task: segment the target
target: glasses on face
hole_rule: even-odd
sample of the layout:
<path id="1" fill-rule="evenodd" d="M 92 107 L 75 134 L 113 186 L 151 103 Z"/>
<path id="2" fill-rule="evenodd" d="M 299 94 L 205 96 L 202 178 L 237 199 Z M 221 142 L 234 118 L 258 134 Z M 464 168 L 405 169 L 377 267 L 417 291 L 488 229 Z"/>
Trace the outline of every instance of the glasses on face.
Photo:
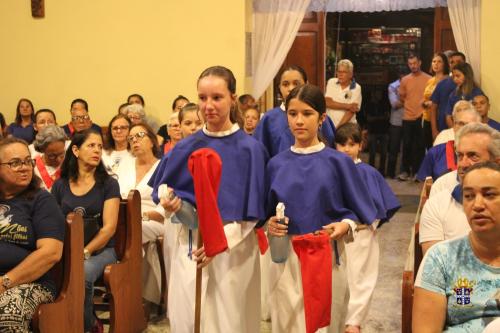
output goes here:
<path id="1" fill-rule="evenodd" d="M 14 159 L 8 162 L 2 163 L 0 163 L 0 165 L 6 165 L 11 169 L 14 171 L 18 171 L 24 166 L 28 166 L 26 167 L 30 168 L 34 167 L 35 163 L 35 161 L 34 160 L 30 158 L 26 158 L 25 160 L 18 159 Z"/>
<path id="2" fill-rule="evenodd" d="M 91 118 L 87 115 L 83 115 L 85 116 L 73 116 L 71 117 L 72 121 L 76 122 L 78 121 L 82 122 L 87 121 Z"/>
<path id="3" fill-rule="evenodd" d="M 180 128 L 180 124 L 170 124 L 169 123 L 168 128 Z"/>
<path id="4" fill-rule="evenodd" d="M 130 144 L 131 143 L 136 139 L 139 141 L 146 136 L 146 132 L 139 132 L 135 134 L 127 136 L 127 140 Z"/>
<path id="5" fill-rule="evenodd" d="M 113 126 L 112 129 L 112 131 L 118 132 L 119 131 L 125 131 L 129 129 L 129 126 Z"/>

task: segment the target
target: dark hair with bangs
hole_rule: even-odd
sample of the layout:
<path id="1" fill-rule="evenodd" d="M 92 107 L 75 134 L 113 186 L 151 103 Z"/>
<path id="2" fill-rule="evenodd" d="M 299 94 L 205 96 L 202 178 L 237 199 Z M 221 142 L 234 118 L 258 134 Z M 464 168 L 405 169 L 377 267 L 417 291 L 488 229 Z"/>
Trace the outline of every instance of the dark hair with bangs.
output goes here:
<path id="1" fill-rule="evenodd" d="M 335 144 L 345 145 L 350 138 L 354 143 L 362 143 L 362 135 L 361 130 L 358 124 L 352 123 L 345 123 L 337 128 L 335 134 Z"/>

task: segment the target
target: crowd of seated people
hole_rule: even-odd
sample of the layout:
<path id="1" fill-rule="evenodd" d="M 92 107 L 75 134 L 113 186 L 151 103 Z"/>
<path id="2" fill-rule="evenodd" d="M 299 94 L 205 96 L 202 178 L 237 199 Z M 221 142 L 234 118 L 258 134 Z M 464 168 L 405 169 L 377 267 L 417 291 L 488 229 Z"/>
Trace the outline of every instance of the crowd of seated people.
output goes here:
<path id="1" fill-rule="evenodd" d="M 28 331 L 31 317 L 39 304 L 53 301 L 57 291 L 48 271 L 61 257 L 65 215 L 74 211 L 84 217 L 84 269 L 85 275 L 84 332 L 103 332 L 102 322 L 96 317 L 93 304 L 94 284 L 102 276 L 106 265 L 117 262 L 114 244 L 120 199 L 126 199 L 130 190 L 138 190 L 141 196 L 143 258 L 143 299 L 153 304 L 161 304 L 162 274 L 167 275 L 169 314 L 173 332 L 193 329 L 194 281 L 197 267 L 209 267 L 204 273 L 204 301 L 211 310 L 204 313 L 203 331 L 254 331 L 255 323 L 238 321 L 234 314 L 243 311 L 258 322 L 260 317 L 270 318 L 276 331 L 303 330 L 309 325 L 308 291 L 299 287 L 302 280 L 289 279 L 289 272 L 298 272 L 305 259 L 291 254 L 295 239 L 311 234 L 322 235 L 332 266 L 317 276 L 331 276 L 343 286 L 324 300 L 328 321 L 317 324 L 334 332 L 360 333 L 364 325 L 378 273 L 378 226 L 390 219 L 400 206 L 384 179 L 385 163 L 377 170 L 358 162 L 363 139 L 356 118 L 361 106 L 361 86 L 355 82 L 352 63 L 345 59 L 339 62 L 338 77 L 328 83 L 327 95 L 308 83 L 306 72 L 299 66 L 289 66 L 279 73 L 279 90 L 283 103 L 262 115 L 256 102 L 250 94 L 235 98 L 235 78 L 227 68 L 217 66 L 204 70 L 197 83 L 198 105 L 180 94 L 172 103 L 172 113 L 160 128 L 146 112 L 144 98 L 138 94 L 131 94 L 109 122 L 105 131 L 91 120 L 87 101 L 78 97 L 70 103 L 70 122 L 59 128 L 54 112 L 48 108 L 35 111 L 31 101 L 22 97 L 18 102 L 15 121 L 1 128 L 0 154 L 0 247 L 3 253 L 13 253 L 0 260 L 0 331 Z M 421 134 L 417 146 L 429 149 L 420 167 L 419 180 L 431 175 L 436 181 L 422 214 L 420 239 L 425 256 L 417 281 L 416 308 L 428 312 L 427 298 L 436 300 L 433 320 L 442 328 L 463 324 L 484 327 L 500 312 L 493 304 L 484 306 L 479 314 L 465 315 L 445 306 L 450 291 L 431 273 L 447 253 L 449 244 L 462 251 L 464 245 L 447 241 L 469 235 L 469 244 L 478 264 L 493 267 L 493 277 L 498 277 L 498 253 L 491 254 L 493 259 L 474 250 L 485 248 L 483 241 L 494 237 L 494 232 L 475 221 L 478 209 L 466 197 L 485 184 L 481 173 L 488 173 L 487 181 L 494 182 L 499 171 L 486 162 L 500 163 L 500 142 L 497 123 L 489 116 L 490 101 L 471 80 L 471 67 L 462 60 L 449 67 L 446 55 L 436 54 L 431 69 L 433 77 L 421 87 L 420 60 L 416 56 L 409 57 L 410 73 L 402 77 L 403 90 L 397 90 L 392 112 L 400 112 L 401 131 L 408 129 Z M 197 178 L 187 172 L 191 154 L 200 148 L 209 148 L 219 154 L 223 164 L 219 199 L 206 197 L 207 203 L 216 200 L 222 227 L 230 250 L 216 256 L 196 246 L 198 224 L 189 224 L 184 213 L 187 206 L 200 224 L 206 213 L 195 192 Z M 287 236 L 289 263 L 273 261 L 263 248 L 258 256 L 256 231 L 266 229 L 272 255 L 274 238 Z M 165 273 L 161 271 L 156 240 L 164 236 Z M 257 310 L 270 305 L 299 307 L 288 314 L 270 307 L 265 315 Z M 405 162 L 410 172 L 415 172 L 413 157 L 407 155 L 419 147 L 407 147 Z M 278 203 L 285 203 L 285 224 L 280 224 L 275 209 Z M 274 281 L 300 288 L 276 293 Z M 440 90 L 452 85 L 445 103 Z M 446 132 L 447 116 L 450 111 L 453 127 Z M 336 122 L 344 138 L 335 141 Z M 3 232 L 16 224 L 19 235 Z M 171 194 L 166 196 L 159 188 L 166 183 Z M 261 284 L 265 292 L 247 294 Z M 302 202 L 296 196 L 310 193 L 311 197 Z M 234 285 L 233 281 L 241 281 L 248 289 Z M 466 59 L 455 52 L 450 58 Z M 21 309 L 19 299 L 29 299 Z M 420 87 L 422 91 L 421 101 L 416 100 Z M 301 318 L 291 324 L 289 316 Z M 395 176 L 397 167 L 393 166 L 390 175 Z M 306 214 L 300 210 L 311 204 Z M 488 221 L 499 221 L 494 215 Z M 447 76 L 450 67 L 453 78 Z"/>

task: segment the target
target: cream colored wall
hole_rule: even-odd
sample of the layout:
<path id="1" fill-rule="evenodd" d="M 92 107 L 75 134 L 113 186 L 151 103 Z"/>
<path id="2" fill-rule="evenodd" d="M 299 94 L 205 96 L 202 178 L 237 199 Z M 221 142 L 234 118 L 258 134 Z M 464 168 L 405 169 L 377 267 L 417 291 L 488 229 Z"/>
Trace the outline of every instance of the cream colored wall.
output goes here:
<path id="1" fill-rule="evenodd" d="M 500 66 L 498 65 L 500 58 L 500 47 L 498 35 L 500 28 L 500 23 L 497 16 L 500 12 L 500 1 L 496 0 L 482 0 L 481 19 L 481 87 L 489 97 L 491 102 L 491 111 L 490 116 L 500 122 Z"/>
<path id="2" fill-rule="evenodd" d="M 225 0 L 104 0 L 83 0 L 45 1 L 45 18 L 35 19 L 31 17 L 30 1 L 2 0 L 0 4 L 0 110 L 6 117 L 8 122 L 13 120 L 18 99 L 24 97 L 31 99 L 36 108 L 50 108 L 56 111 L 59 124 L 69 121 L 69 106 L 72 99 L 82 97 L 88 101 L 91 117 L 98 124 L 105 125 L 116 112 L 119 105 L 132 93 L 141 93 L 146 101 L 146 111 L 165 121 L 173 99 L 180 93 L 196 100 L 196 80 L 202 70 L 211 65 L 223 65 L 233 70 L 238 82 L 238 94 L 245 90 L 245 31 L 248 15 L 245 1 Z"/>

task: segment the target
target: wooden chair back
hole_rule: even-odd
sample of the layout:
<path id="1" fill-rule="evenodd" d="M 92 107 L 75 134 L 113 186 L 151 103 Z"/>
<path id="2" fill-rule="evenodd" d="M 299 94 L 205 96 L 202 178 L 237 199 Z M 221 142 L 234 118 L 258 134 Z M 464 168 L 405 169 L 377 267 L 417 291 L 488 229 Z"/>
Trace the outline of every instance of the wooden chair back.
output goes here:
<path id="1" fill-rule="evenodd" d="M 142 232 L 141 201 L 139 192 L 133 189 L 129 194 L 127 200 L 121 202 L 117 229 L 115 235 L 115 248 L 119 262 L 106 267 L 104 273 L 104 280 L 106 288 L 110 295 L 109 309 L 110 313 L 110 333 L 138 333 L 143 331 L 147 327 L 142 304 Z"/>
<path id="2" fill-rule="evenodd" d="M 426 201 L 428 200 L 433 182 L 432 177 L 427 177 L 424 183 L 421 191 L 419 204 L 417 209 L 413 235 L 413 263 L 412 270 L 406 270 L 403 272 L 402 295 L 402 333 L 411 333 L 412 319 L 412 309 L 413 301 L 414 283 L 420 264 L 423 258 L 422 250 L 419 241 L 419 232 L 420 216 Z"/>
<path id="3" fill-rule="evenodd" d="M 84 241 L 83 230 L 83 220 L 81 216 L 77 214 L 71 213 L 67 215 L 63 254 L 61 261 L 54 266 L 51 270 L 51 274 L 55 278 L 59 293 L 55 301 L 52 303 L 40 305 L 33 318 L 32 325 L 34 332 L 49 333 L 83 332 L 83 310 L 85 290 L 84 289 L 84 282 L 83 245 Z"/>

